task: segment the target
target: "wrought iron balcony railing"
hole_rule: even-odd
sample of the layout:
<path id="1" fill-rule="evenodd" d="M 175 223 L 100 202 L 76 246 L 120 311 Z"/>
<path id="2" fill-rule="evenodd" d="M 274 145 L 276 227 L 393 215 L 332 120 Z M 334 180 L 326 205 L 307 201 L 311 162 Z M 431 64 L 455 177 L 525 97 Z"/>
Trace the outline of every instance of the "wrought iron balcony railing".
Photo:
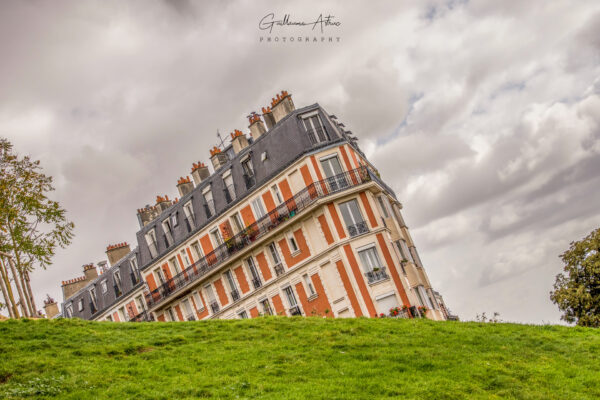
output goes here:
<path id="1" fill-rule="evenodd" d="M 253 278 L 252 281 L 253 287 L 256 289 L 260 288 L 262 285 L 262 283 L 260 279 L 258 278 Z"/>
<path id="2" fill-rule="evenodd" d="M 239 291 L 235 289 L 230 292 L 232 300 L 235 301 L 239 300 L 240 296 Z"/>
<path id="3" fill-rule="evenodd" d="M 220 309 L 218 303 L 216 301 L 212 301 L 214 302 L 211 302 L 210 306 L 213 313 L 217 313 L 219 310 Z"/>
<path id="4" fill-rule="evenodd" d="M 302 315 L 301 311 L 299 307 L 300 306 L 295 306 L 289 309 L 289 311 L 290 315 L 294 316 L 298 315 Z"/>
<path id="5" fill-rule="evenodd" d="M 369 231 L 367 223 L 365 221 L 361 221 L 354 225 L 349 226 L 347 227 L 348 231 L 350 237 L 354 237 L 359 235 L 361 234 L 368 233 Z"/>
<path id="6" fill-rule="evenodd" d="M 324 180 L 314 182 L 261 218 L 207 254 L 186 269 L 152 291 L 146 294 L 146 300 L 149 307 L 158 305 L 176 291 L 191 284 L 217 268 L 223 263 L 252 244 L 271 231 L 313 204 L 319 199 L 328 196 L 344 189 L 362 184 L 370 181 L 371 177 L 366 167 L 361 167 Z M 278 268 L 279 264 L 275 266 L 275 271 L 278 276 L 283 272 L 283 267 Z"/>
<path id="7" fill-rule="evenodd" d="M 131 322 L 139 322 L 150 321 L 154 321 L 154 318 L 152 314 L 144 310 L 140 313 L 129 320 Z"/>
<path id="8" fill-rule="evenodd" d="M 284 268 L 282 264 L 280 263 L 274 266 L 274 270 L 275 272 L 277 277 L 278 277 L 284 274 Z"/>
<path id="9" fill-rule="evenodd" d="M 196 319 L 196 318 L 193 314 L 189 314 L 186 316 L 186 320 L 189 321 L 195 321 Z"/>
<path id="10" fill-rule="evenodd" d="M 389 277 L 386 271 L 386 267 L 381 267 L 377 270 L 373 270 L 366 273 L 365 274 L 365 275 L 368 279 L 369 284 L 370 283 L 374 283 L 388 279 Z"/>

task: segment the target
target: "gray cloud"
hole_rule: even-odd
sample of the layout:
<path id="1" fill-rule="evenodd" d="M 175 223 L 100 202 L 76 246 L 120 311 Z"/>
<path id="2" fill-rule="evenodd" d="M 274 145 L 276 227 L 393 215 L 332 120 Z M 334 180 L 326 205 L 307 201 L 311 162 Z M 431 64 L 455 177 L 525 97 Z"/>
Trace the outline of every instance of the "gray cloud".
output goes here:
<path id="1" fill-rule="evenodd" d="M 18 2 L 2 4 L 0 15 L 0 135 L 10 138 L 18 150 L 40 159 L 57 184 L 56 199 L 62 202 L 77 225 L 75 243 L 57 254 L 53 267 L 32 276 L 39 303 L 46 292 L 60 298 L 60 280 L 80 274 L 80 265 L 104 258 L 103 250 L 109 242 L 133 241 L 137 223 L 134 211 L 160 194 L 176 195 L 175 179 L 188 173 L 192 161 L 208 161 L 208 148 L 216 143 L 216 129 L 223 134 L 246 127 L 245 115 L 268 104 L 275 91 L 288 89 L 298 106 L 318 102 L 337 116 L 361 139 L 360 143 L 404 203 L 406 217 L 433 284 L 445 295 L 451 308 L 467 319 L 482 311 L 500 311 L 505 319 L 524 321 L 558 321 L 558 313 L 547 297 L 554 277 L 561 267 L 557 255 L 600 223 L 598 177 L 600 142 L 600 90 L 599 29 L 600 7 L 593 1 L 559 1 L 447 2 L 442 0 L 391 5 L 387 1 L 290 3 L 198 2 Z M 332 13 L 341 21 L 341 44 L 259 44 L 258 20 L 269 11 L 312 19 L 317 12 Z"/>

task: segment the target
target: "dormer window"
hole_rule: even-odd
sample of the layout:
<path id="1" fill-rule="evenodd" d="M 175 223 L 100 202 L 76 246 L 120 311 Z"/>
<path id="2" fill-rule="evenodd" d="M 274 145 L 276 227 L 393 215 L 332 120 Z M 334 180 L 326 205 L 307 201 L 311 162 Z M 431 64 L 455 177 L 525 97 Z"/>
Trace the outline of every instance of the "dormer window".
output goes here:
<path id="1" fill-rule="evenodd" d="M 132 283 L 132 285 L 134 285 L 138 283 L 140 279 L 139 277 L 139 273 L 137 264 L 137 260 L 135 257 L 131 257 L 129 261 L 130 265 L 130 275 Z"/>
<path id="2" fill-rule="evenodd" d="M 120 273 L 119 271 L 115 271 L 113 276 L 114 280 L 114 287 L 115 295 L 116 297 L 120 297 L 122 294 L 122 283 Z"/>
<path id="3" fill-rule="evenodd" d="M 90 300 L 90 306 L 92 313 L 95 313 L 97 309 L 97 303 L 96 292 L 94 287 L 93 287 L 89 289 Z"/>
<path id="4" fill-rule="evenodd" d="M 256 181 L 254 176 L 254 172 L 250 155 L 248 155 L 245 159 L 241 161 L 241 165 L 243 170 L 243 175 L 246 187 L 246 189 L 249 189 L 255 185 Z"/>
<path id="5" fill-rule="evenodd" d="M 205 211 L 208 219 L 210 219 L 214 214 L 215 216 L 215 207 L 212 192 L 210 186 L 206 188 L 205 188 L 203 192 L 203 194 L 205 201 Z"/>
<path id="6" fill-rule="evenodd" d="M 195 217 L 191 201 L 188 201 L 184 206 L 183 208 L 186 219 L 187 228 L 189 232 L 194 229 L 195 229 Z"/>
<path id="7" fill-rule="evenodd" d="M 158 254 L 156 234 L 154 229 L 152 229 L 145 235 L 146 241 L 148 245 L 151 257 L 152 258 L 156 258 Z"/>
<path id="8" fill-rule="evenodd" d="M 173 236 L 173 232 L 171 224 L 170 219 L 165 219 L 162 223 L 163 230 L 166 247 L 170 247 L 174 242 Z"/>
<path id="9" fill-rule="evenodd" d="M 231 174 L 231 170 L 228 170 L 223 176 L 224 187 L 224 192 L 226 200 L 228 204 L 235 200 L 236 196 L 233 180 L 233 178 Z"/>
<path id="10" fill-rule="evenodd" d="M 303 115 L 301 117 L 304 128 L 306 131 L 312 144 L 314 145 L 319 144 L 331 140 L 329 134 L 325 129 L 321 119 L 316 110 L 315 112 Z"/>

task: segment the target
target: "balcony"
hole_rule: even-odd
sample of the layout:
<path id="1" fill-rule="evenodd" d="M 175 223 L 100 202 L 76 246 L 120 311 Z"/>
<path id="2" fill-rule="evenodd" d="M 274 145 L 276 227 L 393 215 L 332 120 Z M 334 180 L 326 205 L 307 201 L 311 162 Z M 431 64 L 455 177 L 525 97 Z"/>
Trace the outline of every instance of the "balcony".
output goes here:
<path id="1" fill-rule="evenodd" d="M 238 300 L 239 300 L 240 296 L 239 291 L 236 289 L 235 289 L 230 292 L 231 297 L 234 302 Z"/>
<path id="2" fill-rule="evenodd" d="M 350 237 L 354 237 L 365 233 L 368 233 L 369 231 L 366 221 L 362 221 L 358 223 L 347 227 L 348 231 Z"/>
<path id="3" fill-rule="evenodd" d="M 219 308 L 220 310 L 218 303 L 215 301 L 214 301 L 210 303 L 210 306 L 213 313 L 215 313 L 219 312 Z"/>
<path id="4" fill-rule="evenodd" d="M 280 263 L 276 265 L 275 264 L 274 269 L 275 273 L 277 277 L 278 277 L 284 274 L 284 268 L 282 264 Z"/>
<path id="5" fill-rule="evenodd" d="M 367 272 L 365 275 L 368 279 L 369 284 L 377 283 L 377 282 L 389 279 L 389 277 L 386 271 L 386 267 L 381 267 L 381 268 Z"/>
<path id="6" fill-rule="evenodd" d="M 154 290 L 146 294 L 147 303 L 149 307 L 154 307 L 166 300 L 173 293 L 192 284 L 221 266 L 225 262 L 244 250 L 261 238 L 268 235 L 274 229 L 296 215 L 312 205 L 318 200 L 347 188 L 360 185 L 370 181 L 371 177 L 366 167 L 361 167 L 324 180 L 314 182 L 261 218 L 225 242 L 184 270 Z M 278 277 L 283 274 L 283 267 L 279 263 L 274 269 Z"/>

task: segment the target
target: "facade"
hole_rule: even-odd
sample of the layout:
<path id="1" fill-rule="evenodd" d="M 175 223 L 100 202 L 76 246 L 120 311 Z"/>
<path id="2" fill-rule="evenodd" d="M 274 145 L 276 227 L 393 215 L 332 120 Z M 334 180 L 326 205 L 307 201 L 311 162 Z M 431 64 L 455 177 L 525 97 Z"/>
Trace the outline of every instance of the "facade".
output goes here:
<path id="1" fill-rule="evenodd" d="M 172 201 L 166 196 L 158 196 L 156 204 L 138 210 L 137 249 L 119 258 L 111 268 L 63 303 L 63 315 L 88 319 L 181 321 L 217 318 L 248 318 L 263 315 L 317 315 L 327 317 L 351 317 L 388 315 L 391 308 L 399 307 L 406 318 L 424 311 L 429 319 L 446 320 L 446 308 L 439 305 L 415 246 L 401 214 L 402 206 L 357 145 L 354 136 L 317 104 L 296 110 L 289 94 L 284 91 L 260 114 L 252 113 L 249 117 L 250 138 L 237 130 L 231 134 L 231 144 L 223 149 L 214 148 L 210 151 L 213 174 L 204 163 L 194 163 L 190 177 L 181 177 L 176 184 L 181 197 Z M 116 285 L 115 272 L 121 276 L 121 295 L 103 293 L 99 295 L 98 284 Z M 140 280 L 122 278 L 135 269 Z"/>

